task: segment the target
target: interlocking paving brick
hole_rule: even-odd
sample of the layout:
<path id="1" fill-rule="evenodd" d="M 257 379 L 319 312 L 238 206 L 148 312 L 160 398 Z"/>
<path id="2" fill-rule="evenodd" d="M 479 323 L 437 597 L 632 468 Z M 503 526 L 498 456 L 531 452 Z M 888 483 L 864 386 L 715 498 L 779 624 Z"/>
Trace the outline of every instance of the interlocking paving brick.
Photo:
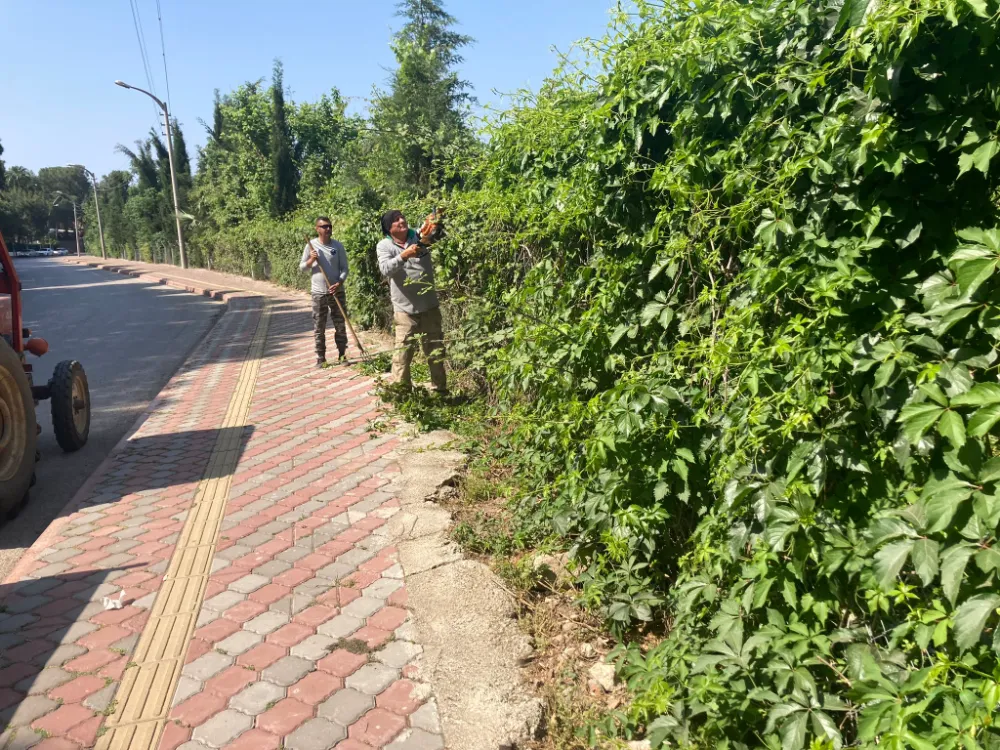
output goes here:
<path id="1" fill-rule="evenodd" d="M 203 683 L 184 674 L 179 678 L 172 702 L 172 706 L 176 706 L 182 703 L 205 688 Z"/>
<path id="2" fill-rule="evenodd" d="M 262 671 L 262 679 L 287 688 L 300 680 L 307 674 L 315 669 L 315 665 L 313 661 L 294 656 L 288 656 L 279 660 Z"/>
<path id="3" fill-rule="evenodd" d="M 33 694 L 46 694 L 51 690 L 73 679 L 75 676 L 57 667 L 44 669 L 36 674 L 32 674 L 15 685 L 16 689 L 24 693 Z"/>
<path id="4" fill-rule="evenodd" d="M 347 738 L 347 731 L 344 727 L 322 718 L 315 718 L 306 722 L 288 736 L 283 745 L 289 750 L 328 750 L 336 746 L 338 742 Z"/>
<path id="5" fill-rule="evenodd" d="M 229 706 L 249 715 L 257 715 L 264 712 L 271 704 L 285 697 L 285 689 L 271 682 L 265 681 L 259 681 L 252 684 L 230 699 Z"/>
<path id="6" fill-rule="evenodd" d="M 246 597 L 244 595 L 234 591 L 225 591 L 205 601 L 202 605 L 207 608 L 223 612 L 243 601 Z"/>
<path id="7" fill-rule="evenodd" d="M 243 625 L 244 629 L 260 635 L 266 635 L 276 630 L 289 622 L 289 616 L 281 612 L 267 611 L 248 621 Z"/>
<path id="8" fill-rule="evenodd" d="M 386 746 L 386 750 L 443 750 L 444 746 L 443 737 L 439 734 L 433 734 L 418 728 L 405 729 L 396 739 Z"/>
<path id="9" fill-rule="evenodd" d="M 76 726 L 84 721 L 93 717 L 93 712 L 78 704 L 66 704 L 32 722 L 32 727 L 57 737 L 62 736 L 71 728 Z"/>
<path id="10" fill-rule="evenodd" d="M 310 705 L 315 705 L 324 701 L 335 692 L 343 688 L 343 680 L 321 671 L 314 671 L 292 686 L 287 691 L 289 697 Z"/>
<path id="11" fill-rule="evenodd" d="M 375 704 L 373 697 L 349 688 L 346 688 L 338 691 L 327 700 L 318 706 L 317 711 L 318 716 L 336 723 L 345 727 L 351 726 L 368 711 L 374 708 Z"/>
<path id="12" fill-rule="evenodd" d="M 83 700 L 83 705 L 96 712 L 101 713 L 105 711 L 111 703 L 114 698 L 118 685 L 114 681 L 101 689 L 93 693 Z"/>
<path id="13" fill-rule="evenodd" d="M 360 618 L 367 618 L 373 615 L 386 605 L 383 601 L 376 599 L 372 599 L 362 596 L 341 609 L 344 615 Z"/>
<path id="14" fill-rule="evenodd" d="M 216 644 L 216 648 L 224 652 L 233 656 L 237 656 L 244 653 L 260 643 L 262 640 L 262 636 L 256 634 L 245 630 L 242 630 L 233 634 Z"/>
<path id="15" fill-rule="evenodd" d="M 328 655 L 339 639 L 329 637 L 323 635 L 317 634 L 309 637 L 290 648 L 290 655 L 297 656 L 315 662 Z"/>
<path id="16" fill-rule="evenodd" d="M 229 584 L 229 589 L 244 594 L 249 594 L 259 589 L 271 581 L 268 577 L 251 573 Z"/>
<path id="17" fill-rule="evenodd" d="M 208 652 L 194 661 L 184 666 L 183 670 L 183 674 L 198 681 L 204 681 L 210 678 L 227 667 L 233 664 L 233 657 L 215 652 Z"/>
<path id="18" fill-rule="evenodd" d="M 431 699 L 409 716 L 409 721 L 411 726 L 433 734 L 441 734 L 441 727 L 436 702 Z"/>
<path id="19" fill-rule="evenodd" d="M 349 728 L 349 736 L 374 747 L 382 747 L 395 737 L 405 728 L 406 722 L 402 717 L 380 708 L 375 708 L 368 712 Z"/>
<path id="20" fill-rule="evenodd" d="M 345 683 L 348 687 L 373 696 L 379 694 L 399 677 L 398 671 L 381 664 L 373 664 L 369 663 L 362 667 L 346 679 Z"/>
<path id="21" fill-rule="evenodd" d="M 385 600 L 398 590 L 402 588 L 403 584 L 401 580 L 389 578 L 381 578 L 363 590 L 365 596 L 374 599 Z"/>
<path id="22" fill-rule="evenodd" d="M 348 614 L 341 614 L 316 628 L 317 633 L 336 639 L 341 638 L 346 638 L 358 630 L 364 624 L 362 619 Z"/>
<path id="23" fill-rule="evenodd" d="M 287 698 L 280 701 L 256 719 L 256 723 L 259 728 L 278 736 L 286 736 L 314 715 L 312 707 L 291 698 Z"/>
<path id="24" fill-rule="evenodd" d="M 253 719 L 245 714 L 232 709 L 226 709 L 212 717 L 203 724 L 195 728 L 192 733 L 192 738 L 214 748 L 224 748 L 235 738 L 253 726 Z"/>
<path id="25" fill-rule="evenodd" d="M 373 655 L 376 660 L 388 666 L 396 669 L 400 669 L 405 666 L 422 653 L 422 647 L 414 643 L 397 640 L 388 644 Z"/>
<path id="26" fill-rule="evenodd" d="M 59 682 L 61 686 L 48 692 L 49 697 L 68 703 L 78 703 L 105 687 L 106 681 L 93 675 L 84 675 L 73 679 L 70 674 L 62 673 L 73 681 L 63 680 L 66 684 Z M 50 672 L 63 671 L 61 670 L 44 670 L 40 676 Z"/>
<path id="27" fill-rule="evenodd" d="M 0 748 L 4 748 L 4 750 L 27 750 L 35 746 L 43 740 L 43 735 L 28 727 L 9 727 L 0 734 Z"/>
<path id="28" fill-rule="evenodd" d="M 0 712 L 0 722 L 17 727 L 28 726 L 37 719 L 58 708 L 58 703 L 43 696 L 28 696 L 19 703 Z"/>

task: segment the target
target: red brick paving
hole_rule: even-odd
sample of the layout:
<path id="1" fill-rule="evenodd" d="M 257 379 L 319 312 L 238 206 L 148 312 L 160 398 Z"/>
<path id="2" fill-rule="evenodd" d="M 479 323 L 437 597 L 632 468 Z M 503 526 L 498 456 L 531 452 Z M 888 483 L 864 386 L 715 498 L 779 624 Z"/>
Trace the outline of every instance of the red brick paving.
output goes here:
<path id="1" fill-rule="evenodd" d="M 405 638 L 406 596 L 393 549 L 381 529 L 400 503 L 384 494 L 398 438 L 369 435 L 365 426 L 380 413 L 369 381 L 346 368 L 317 373 L 313 368 L 308 306 L 297 300 L 283 300 L 286 311 L 274 313 L 244 439 L 206 596 L 233 596 L 241 578 L 264 575 L 266 582 L 220 613 L 203 608 L 203 623 L 187 647 L 185 675 L 196 675 L 204 659 L 224 660 L 221 669 L 200 681 L 198 691 L 173 708 L 160 740 L 160 750 L 178 749 L 222 710 L 252 711 L 252 727 L 227 741 L 227 748 L 275 748 L 346 690 L 369 690 L 374 706 L 348 728 L 350 739 L 328 743 L 340 750 L 380 750 L 400 734 L 426 694 L 406 679 L 417 671 L 404 665 L 384 691 L 357 671 L 369 661 L 381 670 L 379 650 Z M 68 654 L 61 668 L 78 676 L 46 693 L 61 704 L 33 724 L 53 735 L 35 746 L 40 750 L 69 750 L 94 746 L 104 715 L 81 704 L 105 688 L 105 676 L 118 681 L 130 658 L 111 649 L 141 631 L 212 450 L 259 314 L 259 307 L 239 300 L 166 388 L 147 419 L 93 484 L 89 497 L 48 530 L 15 571 L 20 587 L 50 577 L 59 583 L 38 595 L 0 586 L 0 599 L 33 604 L 19 630 L 23 637 L 0 654 L 0 710 L 24 697 L 12 686 L 36 674 L 62 640 L 83 650 Z M 378 599 L 348 638 L 366 643 L 371 652 L 357 655 L 322 633 L 356 622 L 349 605 L 370 592 Z M 241 638 L 247 651 L 232 658 L 214 650 L 228 637 Z M 94 603 L 125 588 L 125 608 L 105 611 Z M 259 637 L 246 628 L 250 621 L 263 616 L 273 630 Z M 316 399 L 316 386 L 327 387 L 334 398 Z"/>

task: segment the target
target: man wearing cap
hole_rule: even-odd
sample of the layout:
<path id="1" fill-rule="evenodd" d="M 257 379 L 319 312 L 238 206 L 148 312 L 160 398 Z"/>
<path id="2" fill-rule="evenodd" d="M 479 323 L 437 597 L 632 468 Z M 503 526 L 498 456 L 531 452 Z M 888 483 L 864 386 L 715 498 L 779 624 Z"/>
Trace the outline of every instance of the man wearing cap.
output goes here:
<path id="1" fill-rule="evenodd" d="M 428 239 L 410 228 L 402 212 L 393 209 L 382 216 L 381 225 L 385 238 L 378 243 L 376 250 L 380 273 L 389 281 L 391 299 L 394 311 L 396 349 L 393 359 L 392 372 L 395 382 L 406 387 L 411 387 L 411 362 L 419 339 L 428 362 L 432 384 L 436 392 L 443 394 L 447 392 L 441 310 L 434 286 L 434 270 L 428 247 Z"/>
<path id="2" fill-rule="evenodd" d="M 314 336 L 317 367 L 326 366 L 326 327 L 328 314 L 331 318 L 335 330 L 335 342 L 339 353 L 338 363 L 347 363 L 346 351 L 348 343 L 345 318 L 346 308 L 346 298 L 344 284 L 348 275 L 348 263 L 345 248 L 340 242 L 331 238 L 332 226 L 329 217 L 322 216 L 317 218 L 315 225 L 318 239 L 312 240 L 305 246 L 300 264 L 300 270 L 311 272 L 312 314 L 314 325 Z"/>

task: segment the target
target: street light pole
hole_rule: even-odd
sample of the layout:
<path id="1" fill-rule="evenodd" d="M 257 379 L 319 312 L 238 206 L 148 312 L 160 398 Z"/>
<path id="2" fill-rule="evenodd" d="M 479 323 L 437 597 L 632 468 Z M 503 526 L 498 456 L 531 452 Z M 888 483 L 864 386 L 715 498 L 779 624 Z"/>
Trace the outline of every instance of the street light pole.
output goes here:
<path id="1" fill-rule="evenodd" d="M 80 244 L 77 211 L 76 203 L 72 202 L 73 211 L 74 219 L 74 232 L 76 248 L 76 252 L 78 259 L 80 256 Z"/>
<path id="2" fill-rule="evenodd" d="M 165 103 L 148 91 L 128 84 L 120 80 L 116 80 L 115 84 L 123 88 L 136 90 L 149 96 L 162 110 L 166 126 L 166 137 L 174 207 L 181 268 L 187 268 L 186 256 L 181 223 L 172 143 L 168 108 Z"/>
<path id="3" fill-rule="evenodd" d="M 68 166 L 79 168 L 87 175 L 91 178 L 93 188 L 99 233 L 102 251 L 102 258 L 107 259 L 106 249 L 104 236 L 99 205 L 99 200 L 97 186 L 96 175 L 84 166 L 79 164 L 72 164 Z"/>
<path id="4" fill-rule="evenodd" d="M 78 219 L 76 202 L 64 194 L 60 191 L 56 192 L 57 197 L 53 204 L 53 207 L 57 205 L 63 200 L 70 202 L 73 209 L 74 223 L 74 233 L 76 248 L 76 252 L 78 259 L 80 256 L 80 243 Z"/>

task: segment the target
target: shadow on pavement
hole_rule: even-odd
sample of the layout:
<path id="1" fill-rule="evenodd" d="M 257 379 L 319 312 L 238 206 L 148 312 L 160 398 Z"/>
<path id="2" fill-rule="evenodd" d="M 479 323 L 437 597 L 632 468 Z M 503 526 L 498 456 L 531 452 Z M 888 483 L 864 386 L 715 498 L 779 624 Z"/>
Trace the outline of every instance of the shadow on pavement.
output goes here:
<path id="1" fill-rule="evenodd" d="M 125 575 L 130 568 L 142 567 L 142 563 L 103 570 L 88 570 L 0 585 L 0 734 L 9 726 L 20 727 L 19 731 L 33 733 L 28 724 L 59 705 L 59 697 L 45 695 L 86 672 L 108 680 L 101 672 L 114 668 L 109 666 L 134 648 L 135 634 L 127 628 L 127 620 L 146 611 L 130 606 L 130 599 L 124 599 L 122 609 L 106 611 L 101 599 L 119 590 L 110 581 Z M 106 625 L 114 625 L 122 635 L 113 642 L 91 641 L 87 638 Z"/>
<path id="2" fill-rule="evenodd" d="M 193 494 L 196 484 L 203 479 L 219 478 L 227 474 L 221 464 L 211 466 L 209 461 L 216 444 L 221 441 L 237 446 L 237 463 L 254 432 L 253 424 L 244 426 L 183 431 L 132 438 L 115 454 L 115 461 L 101 476 L 96 484 L 79 505 L 64 508 L 56 518 L 66 517 L 79 510 L 91 510 L 96 506 L 114 505 L 124 499 L 137 500 L 140 495 L 154 498 L 139 505 L 122 521 L 131 525 L 151 520 L 150 513 L 168 510 L 178 513 L 188 507 L 169 497 L 156 498 L 160 491 L 181 485 L 189 485 L 184 490 Z M 31 500 L 21 513 L 31 513 Z M 0 534 L 0 549 L 5 547 L 4 536 Z M 109 545 L 115 541 L 109 538 Z M 176 497 L 176 493 L 166 493 Z"/>

